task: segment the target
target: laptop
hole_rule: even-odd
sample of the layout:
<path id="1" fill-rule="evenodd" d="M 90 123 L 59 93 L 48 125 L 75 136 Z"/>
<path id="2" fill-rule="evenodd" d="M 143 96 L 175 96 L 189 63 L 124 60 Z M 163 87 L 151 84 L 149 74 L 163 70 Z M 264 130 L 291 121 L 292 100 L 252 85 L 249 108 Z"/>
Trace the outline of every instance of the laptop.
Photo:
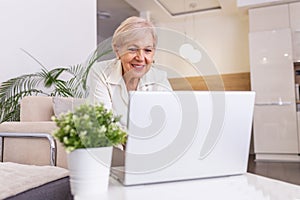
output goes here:
<path id="1" fill-rule="evenodd" d="M 127 126 L 128 130 L 128 139 L 127 141 L 125 151 L 115 148 L 113 152 L 111 175 L 125 185 L 133 185 L 157 183 L 173 181 L 207 178 L 235 175 L 246 173 L 248 161 L 254 104 L 255 93 L 251 91 L 184 91 L 162 92 L 156 91 L 150 92 L 136 91 L 129 94 L 128 122 Z"/>

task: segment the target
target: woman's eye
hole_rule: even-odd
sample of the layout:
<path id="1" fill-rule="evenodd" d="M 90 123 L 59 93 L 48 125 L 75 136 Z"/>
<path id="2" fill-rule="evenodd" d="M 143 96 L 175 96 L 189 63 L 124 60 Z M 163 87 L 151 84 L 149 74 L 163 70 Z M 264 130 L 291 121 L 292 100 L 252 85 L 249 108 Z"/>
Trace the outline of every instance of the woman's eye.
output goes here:
<path id="1" fill-rule="evenodd" d="M 148 48 L 142 49 L 134 47 L 130 47 L 126 50 L 128 50 L 128 52 L 134 54 L 132 53 L 136 53 L 141 50 L 145 53 L 148 54 L 149 54 L 153 52 L 153 48 Z"/>
<path id="2" fill-rule="evenodd" d="M 134 53 L 138 51 L 138 49 L 136 48 L 128 48 L 128 51 Z"/>
<path id="3" fill-rule="evenodd" d="M 147 48 L 143 50 L 147 53 L 150 53 L 154 50 L 151 49 L 147 49 Z"/>

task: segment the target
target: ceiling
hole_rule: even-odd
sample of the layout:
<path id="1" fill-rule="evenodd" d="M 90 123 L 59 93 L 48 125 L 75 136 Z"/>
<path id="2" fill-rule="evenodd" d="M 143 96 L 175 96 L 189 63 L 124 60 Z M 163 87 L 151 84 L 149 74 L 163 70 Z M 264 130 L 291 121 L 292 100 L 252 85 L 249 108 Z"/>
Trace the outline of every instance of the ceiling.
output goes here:
<path id="1" fill-rule="evenodd" d="M 158 19 L 162 19 L 162 18 L 167 20 L 168 18 L 171 20 L 177 17 L 180 17 L 192 14 L 201 14 L 210 12 L 216 10 L 222 10 L 222 12 L 237 12 L 236 1 L 238 0 L 149 0 L 145 1 L 137 0 L 122 0 L 127 2 L 136 9 L 140 11 L 149 11 L 153 17 Z"/>
<path id="2" fill-rule="evenodd" d="M 114 31 L 120 24 L 123 20 L 130 16 L 138 16 L 139 12 L 125 1 L 123 0 L 97 0 L 97 4 L 98 20 L 97 19 L 98 42 L 102 41 L 104 39 L 108 38 L 112 36 Z M 104 11 L 110 13 L 110 17 L 103 20 L 100 13 Z"/>
<path id="3" fill-rule="evenodd" d="M 218 0 L 206 0 L 202 1 L 196 0 L 176 0 L 178 1 L 170 0 L 157 0 L 156 2 L 172 16 L 176 16 L 194 13 L 202 12 L 217 9 L 221 9 L 221 6 Z"/>
<path id="4" fill-rule="evenodd" d="M 130 16 L 139 16 L 140 13 L 145 15 L 146 17 L 150 17 L 154 23 L 163 20 L 173 20 L 177 18 L 184 17 L 190 15 L 199 15 L 212 13 L 216 12 L 229 13 L 246 13 L 245 10 L 250 7 L 245 5 L 245 8 L 236 8 L 237 0 L 97 0 L 97 8 L 98 12 L 104 11 L 109 13 L 110 17 L 106 19 L 101 19 L 99 14 L 98 17 L 98 42 L 109 37 L 111 37 L 114 31 L 119 25 L 123 20 Z M 265 3 L 259 6 L 264 6 L 270 4 L 274 4 L 290 2 L 297 1 L 295 0 L 263 0 L 266 2 L 271 2 L 269 3 Z"/>
<path id="5" fill-rule="evenodd" d="M 111 37 L 114 31 L 119 25 L 123 20 L 130 16 L 136 16 L 140 15 L 140 12 L 146 11 L 151 14 L 151 17 L 153 21 L 160 19 L 166 20 L 188 15 L 208 12 L 216 9 L 218 10 L 222 9 L 222 11 L 228 12 L 232 12 L 236 10 L 236 0 L 149 0 L 145 1 L 137 0 L 97 0 L 97 7 L 98 13 L 103 11 L 108 12 L 110 18 L 102 19 L 100 14 L 98 17 L 97 23 L 98 29 L 98 42 L 99 42 L 109 37 Z"/>

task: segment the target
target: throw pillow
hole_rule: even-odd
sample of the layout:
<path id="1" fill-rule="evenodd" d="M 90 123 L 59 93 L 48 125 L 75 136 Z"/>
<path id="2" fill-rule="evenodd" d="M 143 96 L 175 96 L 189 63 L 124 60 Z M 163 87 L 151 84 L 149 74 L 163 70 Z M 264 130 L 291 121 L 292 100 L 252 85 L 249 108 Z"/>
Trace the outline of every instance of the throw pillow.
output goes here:
<path id="1" fill-rule="evenodd" d="M 57 117 L 62 113 L 65 113 L 70 111 L 73 112 L 77 106 L 78 106 L 86 102 L 86 99 L 81 98 L 63 97 L 54 97 L 52 98 L 53 104 L 54 115 Z"/>

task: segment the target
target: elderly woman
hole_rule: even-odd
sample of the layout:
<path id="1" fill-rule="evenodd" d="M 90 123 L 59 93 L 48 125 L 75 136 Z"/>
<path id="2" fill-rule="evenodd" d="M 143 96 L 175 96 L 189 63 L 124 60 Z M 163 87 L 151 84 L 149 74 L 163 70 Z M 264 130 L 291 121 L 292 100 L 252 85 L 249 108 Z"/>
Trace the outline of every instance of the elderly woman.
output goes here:
<path id="1" fill-rule="evenodd" d="M 112 39 L 112 46 L 116 55 L 116 59 L 99 62 L 92 67 L 88 78 L 89 92 L 88 101 L 94 104 L 99 103 L 103 103 L 108 109 L 112 109 L 115 114 L 122 116 L 121 120 L 121 124 L 126 125 L 127 110 L 128 104 L 128 91 L 168 91 L 172 89 L 168 81 L 166 73 L 152 66 L 154 62 L 153 58 L 155 53 L 157 42 L 157 36 L 153 24 L 145 19 L 138 17 L 131 17 L 122 22 L 121 24 L 116 30 Z"/>

